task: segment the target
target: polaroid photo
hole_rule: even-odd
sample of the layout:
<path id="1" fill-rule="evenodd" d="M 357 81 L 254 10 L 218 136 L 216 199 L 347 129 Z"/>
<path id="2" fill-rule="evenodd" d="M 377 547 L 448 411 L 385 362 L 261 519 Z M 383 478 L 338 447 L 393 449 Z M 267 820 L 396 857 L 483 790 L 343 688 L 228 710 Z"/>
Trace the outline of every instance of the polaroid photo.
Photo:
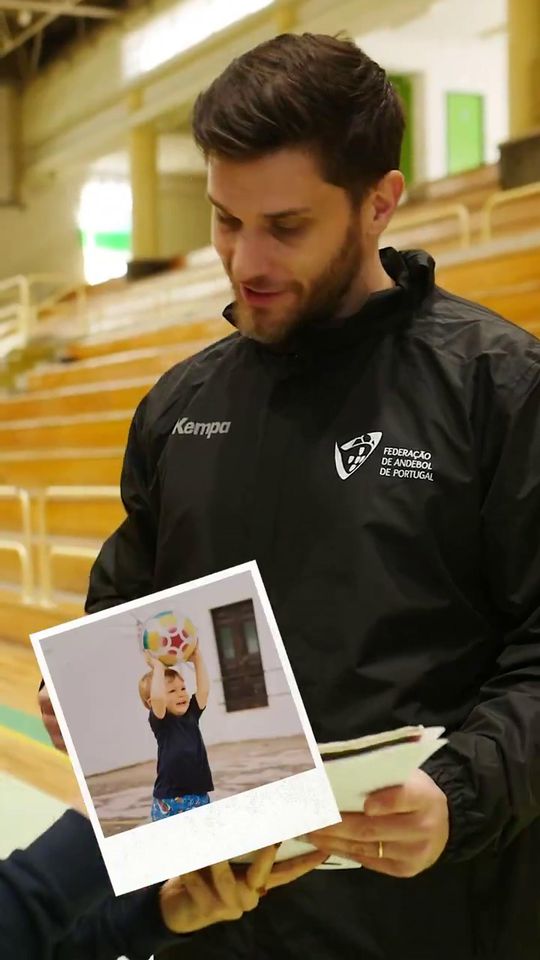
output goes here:
<path id="1" fill-rule="evenodd" d="M 120 895 L 223 860 L 232 860 L 262 848 L 340 822 L 340 815 L 256 562 L 252 562 L 36 633 L 30 636 L 115 893 Z"/>

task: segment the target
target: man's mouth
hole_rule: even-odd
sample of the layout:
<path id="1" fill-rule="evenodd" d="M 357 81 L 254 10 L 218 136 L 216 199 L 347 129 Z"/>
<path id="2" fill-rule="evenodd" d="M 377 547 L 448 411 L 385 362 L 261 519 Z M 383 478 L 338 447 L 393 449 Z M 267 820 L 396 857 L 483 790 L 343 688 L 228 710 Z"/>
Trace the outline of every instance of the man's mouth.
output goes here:
<path id="1" fill-rule="evenodd" d="M 269 305 L 277 300 L 286 291 L 276 291 L 255 289 L 248 287 L 244 284 L 240 284 L 243 298 L 249 305 L 256 306 L 264 306 Z"/>

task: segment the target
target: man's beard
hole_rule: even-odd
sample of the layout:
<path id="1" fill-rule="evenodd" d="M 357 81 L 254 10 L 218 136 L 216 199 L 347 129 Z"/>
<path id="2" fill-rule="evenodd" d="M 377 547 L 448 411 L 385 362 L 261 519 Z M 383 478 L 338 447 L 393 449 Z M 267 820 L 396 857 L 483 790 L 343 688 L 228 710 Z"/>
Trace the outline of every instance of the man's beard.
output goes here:
<path id="1" fill-rule="evenodd" d="M 237 329 L 244 335 L 267 345 L 283 343 L 306 327 L 328 324 L 338 316 L 342 303 L 361 267 L 361 248 L 356 225 L 351 219 L 344 242 L 319 275 L 311 283 L 307 290 L 299 284 L 291 284 L 290 292 L 295 296 L 295 303 L 280 314 L 271 307 L 252 307 L 244 301 L 238 288 L 233 284 L 236 298 L 234 306 L 234 318 Z"/>

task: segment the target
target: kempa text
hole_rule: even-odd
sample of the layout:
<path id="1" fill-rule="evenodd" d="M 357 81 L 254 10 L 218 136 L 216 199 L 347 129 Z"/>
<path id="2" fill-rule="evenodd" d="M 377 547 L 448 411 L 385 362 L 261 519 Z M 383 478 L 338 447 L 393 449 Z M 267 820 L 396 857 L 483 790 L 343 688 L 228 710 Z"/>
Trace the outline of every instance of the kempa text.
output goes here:
<path id="1" fill-rule="evenodd" d="M 185 417 L 177 421 L 172 431 L 172 434 L 184 434 L 203 435 L 208 439 L 212 436 L 218 433 L 223 434 L 228 433 L 231 425 L 231 421 L 198 422 L 190 421 Z"/>

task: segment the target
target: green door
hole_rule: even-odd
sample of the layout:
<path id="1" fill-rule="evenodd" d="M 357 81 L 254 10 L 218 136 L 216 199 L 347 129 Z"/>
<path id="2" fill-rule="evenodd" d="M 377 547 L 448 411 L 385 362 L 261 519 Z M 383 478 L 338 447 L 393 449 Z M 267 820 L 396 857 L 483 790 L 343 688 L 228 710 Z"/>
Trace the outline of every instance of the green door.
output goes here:
<path id="1" fill-rule="evenodd" d="M 451 174 L 479 167 L 484 163 L 484 99 L 482 95 L 463 93 L 447 93 L 446 97 L 447 119 L 447 172 Z"/>
<path id="2" fill-rule="evenodd" d="M 400 168 L 405 178 L 407 186 L 413 182 L 414 174 L 413 141 L 413 88 L 411 76 L 405 75 L 395 75 L 389 74 L 388 77 L 392 85 L 400 97 L 405 111 L 406 124 L 402 148 L 400 164 Z"/>

